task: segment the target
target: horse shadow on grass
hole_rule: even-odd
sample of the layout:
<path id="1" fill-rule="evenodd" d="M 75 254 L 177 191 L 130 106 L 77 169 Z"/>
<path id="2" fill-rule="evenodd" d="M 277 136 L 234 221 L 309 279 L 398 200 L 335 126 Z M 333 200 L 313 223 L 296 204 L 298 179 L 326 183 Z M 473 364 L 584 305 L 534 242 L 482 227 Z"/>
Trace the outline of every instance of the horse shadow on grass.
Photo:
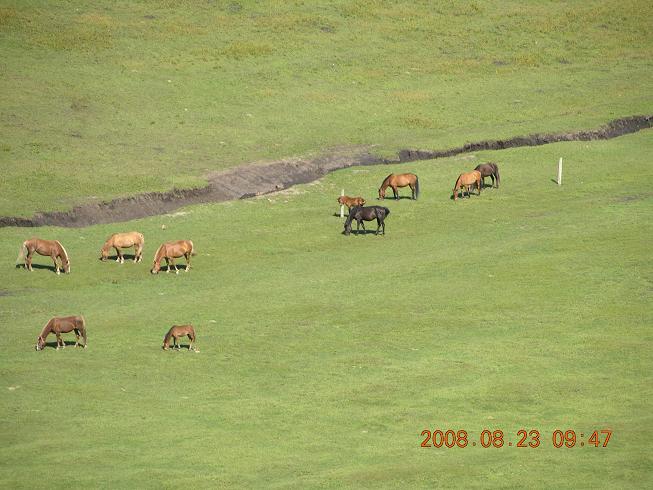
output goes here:
<path id="1" fill-rule="evenodd" d="M 35 269 L 44 270 L 48 270 L 52 272 L 56 272 L 54 265 L 39 264 L 33 263 L 32 264 L 32 268 Z M 27 269 L 24 264 L 16 264 L 15 268 L 18 269 L 22 269 L 27 270 Z M 61 271 L 61 266 L 60 269 Z"/>
<path id="2" fill-rule="evenodd" d="M 57 343 L 55 339 L 54 341 L 49 341 L 44 344 L 44 349 L 49 347 L 55 349 L 55 351 L 57 347 Z M 74 348 L 74 346 L 76 342 L 73 340 L 66 340 L 62 339 L 65 347 L 70 347 Z M 79 348 L 81 348 L 81 345 L 85 345 L 83 344 L 82 343 Z M 83 343 L 83 339 L 79 339 L 82 341 Z"/>
<path id="3" fill-rule="evenodd" d="M 123 254 L 123 259 L 126 261 L 133 261 L 135 257 L 135 254 Z M 111 256 L 107 256 L 107 260 L 105 261 L 116 261 L 118 257 L 117 255 L 113 255 Z"/>
<path id="4" fill-rule="evenodd" d="M 368 230 L 370 229 L 362 230 L 362 229 L 358 231 L 354 230 L 351 231 L 350 235 L 354 236 L 361 235 L 374 235 L 376 234 L 376 230 Z M 346 236 L 344 230 L 340 233 Z M 381 233 L 380 231 L 379 236 L 383 236 L 383 235 L 382 231 Z"/>

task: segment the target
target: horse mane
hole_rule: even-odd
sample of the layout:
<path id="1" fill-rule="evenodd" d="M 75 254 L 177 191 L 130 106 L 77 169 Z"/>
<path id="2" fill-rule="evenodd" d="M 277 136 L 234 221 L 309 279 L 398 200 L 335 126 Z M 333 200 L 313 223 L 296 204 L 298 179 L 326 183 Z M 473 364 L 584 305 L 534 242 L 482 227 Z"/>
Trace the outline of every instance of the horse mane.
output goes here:
<path id="1" fill-rule="evenodd" d="M 51 324 L 55 318 L 51 318 L 46 324 L 39 335 L 39 337 L 45 340 L 45 336 L 47 336 L 52 329 Z"/>
<path id="2" fill-rule="evenodd" d="M 192 256 L 195 256 L 196 255 L 194 251 L 194 245 L 192 241 L 190 240 L 187 241 L 190 243 L 191 249 L 190 251 Z"/>
<path id="3" fill-rule="evenodd" d="M 62 251 L 64 256 L 67 263 L 70 264 L 70 261 L 67 253 L 65 249 L 61 243 L 59 241 L 55 240 L 55 244 L 56 242 L 60 247 Z"/>
<path id="4" fill-rule="evenodd" d="M 394 173 L 391 173 L 385 178 L 381 185 L 382 188 L 385 185 L 387 187 L 388 182 L 390 178 L 393 174 Z"/>
<path id="5" fill-rule="evenodd" d="M 159 257 L 159 253 L 163 248 L 165 244 L 166 243 L 162 243 L 157 249 L 155 253 L 154 259 L 155 263 L 156 261 Z"/>
<path id="6" fill-rule="evenodd" d="M 174 327 L 175 326 L 171 327 L 167 333 L 164 338 L 164 344 L 169 344 L 170 339 L 172 336 L 172 334 Z"/>
<path id="7" fill-rule="evenodd" d="M 454 186 L 454 189 L 458 188 L 463 175 L 462 172 L 457 179 Z"/>

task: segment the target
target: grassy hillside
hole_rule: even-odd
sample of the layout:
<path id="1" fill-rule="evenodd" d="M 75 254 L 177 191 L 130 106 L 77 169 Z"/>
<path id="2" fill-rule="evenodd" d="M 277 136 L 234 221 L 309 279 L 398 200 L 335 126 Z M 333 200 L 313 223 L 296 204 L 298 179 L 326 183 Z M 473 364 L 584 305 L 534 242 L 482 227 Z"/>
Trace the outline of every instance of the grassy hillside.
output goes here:
<path id="1" fill-rule="evenodd" d="M 205 173 L 249 162 L 319 152 L 334 146 L 374 144 L 385 154 L 403 147 L 447 147 L 482 138 L 596 127 L 615 117 L 653 112 L 651 65 L 652 3 L 644 1 L 462 1 L 430 2 L 400 1 L 159 1 L 125 2 L 1 0 L 0 11 L 0 215 L 31 215 L 34 211 L 67 209 L 77 203 L 146 191 L 201 185 Z"/>
<path id="2" fill-rule="evenodd" d="M 319 182 L 258 199 L 192 207 L 175 214 L 126 223 L 78 229 L 42 228 L 37 235 L 61 239 L 71 256 L 73 273 L 58 277 L 46 268 L 29 273 L 7 267 L 31 229 L 0 229 L 0 249 L 5 261 L 0 307 L 5 346 L 0 361 L 0 486 L 9 488 L 60 487 L 328 487 L 554 487 L 651 488 L 651 303 L 649 245 L 651 234 L 650 131 L 605 142 L 565 143 L 393 167 L 382 166 L 336 172 Z M 391 210 L 386 236 L 342 236 L 335 200 L 341 189 L 372 198 L 384 175 L 398 169 L 419 173 L 422 190 L 421 200 L 384 201 Z M 96 260 L 100 245 L 111 231 L 138 229 L 146 235 L 146 259 L 163 239 L 193 238 L 199 253 L 189 274 L 150 276 L 147 263 L 117 265 Z M 422 429 L 466 429 L 477 440 L 482 429 L 502 429 L 514 444 L 519 428 L 541 430 L 540 448 L 420 449 Z M 85 314 L 89 331 L 89 349 L 34 352 L 32 343 L 50 315 Z M 489 158 L 500 163 L 503 187 L 454 204 L 448 197 L 457 173 Z M 557 428 L 585 433 L 610 427 L 614 432 L 607 448 L 553 449 L 550 434 Z M 199 354 L 160 351 L 162 336 L 172 323 L 191 322 L 197 327 Z M 565 183 L 561 188 L 551 182 L 559 155 L 565 158 Z"/>

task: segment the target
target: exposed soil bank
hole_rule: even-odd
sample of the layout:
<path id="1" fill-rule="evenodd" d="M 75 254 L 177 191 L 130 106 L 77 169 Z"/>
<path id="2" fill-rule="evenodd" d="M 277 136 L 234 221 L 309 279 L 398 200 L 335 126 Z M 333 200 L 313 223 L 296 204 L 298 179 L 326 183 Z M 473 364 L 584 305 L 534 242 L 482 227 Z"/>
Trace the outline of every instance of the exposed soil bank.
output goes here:
<path id="1" fill-rule="evenodd" d="M 209 175 L 207 186 L 200 188 L 148 193 L 97 203 L 85 204 L 64 212 L 37 212 L 32 218 L 10 217 L 0 217 L 0 227 L 12 226 L 25 227 L 47 226 L 80 227 L 103 223 L 117 222 L 164 214 L 184 206 L 201 203 L 226 201 L 250 197 L 277 191 L 296 184 L 311 182 L 332 171 L 353 166 L 399 163 L 447 157 L 469 152 L 541 145 L 565 141 L 583 141 L 613 138 L 653 127 L 653 115 L 619 118 L 595 130 L 581 131 L 568 133 L 538 134 L 516 137 L 504 140 L 489 140 L 467 144 L 463 146 L 446 150 L 419 150 L 409 149 L 401 150 L 396 158 L 388 159 L 372 154 L 369 147 L 336 151 L 328 155 L 310 159 L 299 158 L 263 164 L 252 164 Z"/>

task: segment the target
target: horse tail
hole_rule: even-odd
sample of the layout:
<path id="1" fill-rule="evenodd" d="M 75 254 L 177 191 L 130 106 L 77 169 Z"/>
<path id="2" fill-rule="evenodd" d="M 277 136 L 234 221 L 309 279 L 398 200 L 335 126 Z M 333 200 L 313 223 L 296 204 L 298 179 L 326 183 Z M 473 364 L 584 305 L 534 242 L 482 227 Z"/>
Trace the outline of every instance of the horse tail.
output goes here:
<path id="1" fill-rule="evenodd" d="M 189 241 L 191 248 L 191 256 L 196 256 L 196 253 L 194 249 L 194 245 L 192 241 L 190 239 Z"/>
<path id="2" fill-rule="evenodd" d="M 84 347 L 86 347 L 87 343 L 86 323 L 83 315 L 79 315 L 79 317 L 81 320 L 81 333 L 84 340 Z"/>
<path id="3" fill-rule="evenodd" d="M 419 195 L 420 188 L 419 187 L 419 179 L 417 175 L 415 175 L 415 199 L 418 199 Z"/>
<path id="4" fill-rule="evenodd" d="M 28 252 L 27 247 L 27 241 L 26 241 L 24 242 L 23 242 L 20 248 L 19 253 L 16 259 L 16 264 L 19 264 L 22 260 L 23 262 Z"/>
<path id="5" fill-rule="evenodd" d="M 386 207 L 384 207 L 385 214 L 386 218 L 390 213 L 390 209 L 389 209 Z"/>
<path id="6" fill-rule="evenodd" d="M 500 178 L 498 165 L 494 164 L 493 163 L 494 167 L 496 180 L 497 188 L 499 187 L 500 182 Z"/>

